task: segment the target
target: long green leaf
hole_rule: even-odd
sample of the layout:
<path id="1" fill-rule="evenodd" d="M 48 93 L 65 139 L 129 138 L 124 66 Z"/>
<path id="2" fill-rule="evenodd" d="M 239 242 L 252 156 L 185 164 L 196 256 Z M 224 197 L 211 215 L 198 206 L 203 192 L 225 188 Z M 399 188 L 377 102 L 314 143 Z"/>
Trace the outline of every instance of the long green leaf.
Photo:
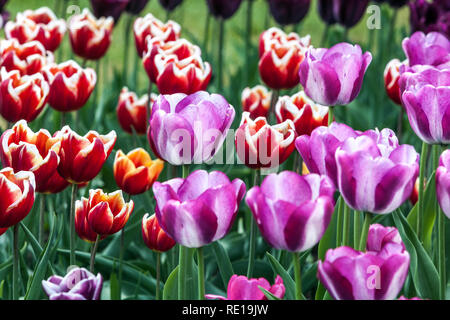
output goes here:
<path id="1" fill-rule="evenodd" d="M 281 265 L 271 254 L 267 252 L 266 255 L 273 270 L 275 274 L 280 275 L 286 288 L 286 293 L 287 299 L 292 300 L 294 300 L 296 295 L 295 283 L 291 276 L 289 274 Z"/>
<path id="2" fill-rule="evenodd" d="M 226 251 L 222 245 L 219 241 L 215 241 L 215 242 L 211 244 L 217 263 L 220 274 L 225 288 L 226 288 L 231 277 L 233 276 L 234 272 L 230 259 Z"/>
<path id="3" fill-rule="evenodd" d="M 168 278 L 164 286 L 163 293 L 163 299 L 166 300 L 177 300 L 178 298 L 178 274 L 179 266 L 177 266 L 171 273 Z"/>
<path id="4" fill-rule="evenodd" d="M 282 300 L 271 293 L 264 288 L 260 286 L 257 287 L 261 290 L 268 300 Z"/>

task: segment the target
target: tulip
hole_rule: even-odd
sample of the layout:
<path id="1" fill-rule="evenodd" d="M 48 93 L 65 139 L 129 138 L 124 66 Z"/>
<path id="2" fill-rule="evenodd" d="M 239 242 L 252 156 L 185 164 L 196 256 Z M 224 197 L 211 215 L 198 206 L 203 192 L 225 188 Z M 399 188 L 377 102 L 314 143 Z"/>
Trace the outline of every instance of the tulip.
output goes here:
<path id="1" fill-rule="evenodd" d="M 344 124 L 334 122 L 328 127 L 319 127 L 312 131 L 311 136 L 304 135 L 296 139 L 295 143 L 296 147 L 308 169 L 312 173 L 329 176 L 328 177 L 333 181 L 335 186 L 337 186 L 337 169 L 335 157 L 335 153 L 338 147 L 348 138 L 357 136 L 357 133 L 350 127 Z"/>
<path id="2" fill-rule="evenodd" d="M 259 287 L 261 287 L 268 291 L 281 300 L 284 296 L 285 292 L 285 287 L 282 279 L 278 274 L 276 278 L 274 285 L 270 285 L 270 284 L 265 278 L 261 278 L 255 279 L 256 278 L 249 279 L 245 276 L 239 276 L 235 274 L 230 278 L 227 289 L 227 297 L 209 294 L 204 296 L 208 299 L 231 300 L 268 300 L 264 294 Z"/>
<path id="3" fill-rule="evenodd" d="M 299 84 L 299 68 L 305 57 L 305 53 L 310 43 L 310 37 L 308 36 L 301 38 L 295 33 L 291 33 L 287 36 L 282 30 L 275 28 L 271 28 L 260 35 L 260 51 L 259 70 L 261 78 L 270 88 L 278 90 L 281 89 L 289 89 L 294 87 Z"/>
<path id="4" fill-rule="evenodd" d="M 6 24 L 9 21 L 10 17 L 10 12 L 5 10 L 4 10 L 0 12 L 0 29 L 2 29 Z"/>
<path id="5" fill-rule="evenodd" d="M 242 101 L 242 108 L 244 112 L 249 112 L 252 119 L 255 119 L 259 117 L 266 117 L 268 114 L 270 108 L 271 102 L 272 93 L 267 90 L 264 86 L 258 85 L 252 88 L 245 88 L 242 94 L 241 103 Z"/>
<path id="6" fill-rule="evenodd" d="M 410 22 L 413 32 L 418 31 L 428 32 L 435 31 L 440 32 L 450 38 L 450 27 L 448 22 L 450 18 L 450 6 L 447 0 L 435 0 L 431 2 L 424 0 L 409 1 L 410 13 Z"/>
<path id="7" fill-rule="evenodd" d="M 438 32 L 431 32 L 426 35 L 422 32 L 416 32 L 409 38 L 405 38 L 402 43 L 403 49 L 409 61 L 409 66 L 422 65 L 430 65 L 442 69 L 450 67 L 450 40 L 442 34 Z"/>
<path id="8" fill-rule="evenodd" d="M 303 91 L 302 91 L 291 97 L 287 96 L 279 98 L 278 102 L 275 107 L 275 112 L 278 123 L 281 123 L 287 120 L 292 120 L 293 122 L 298 136 L 305 135 L 310 135 L 314 129 L 320 126 L 327 126 L 328 122 L 328 108 L 315 103 L 307 97 Z"/>
<path id="9" fill-rule="evenodd" d="M 53 54 L 45 49 L 41 43 L 37 41 L 32 41 L 22 44 L 20 44 L 15 38 L 10 40 L 0 40 L 0 68 L 5 67 L 8 72 L 15 70 L 19 70 L 21 75 L 32 75 L 39 72 L 48 64 L 53 63 Z"/>
<path id="10" fill-rule="evenodd" d="M 402 101 L 407 113 L 412 129 L 421 140 L 429 144 L 450 144 L 450 126 L 448 121 L 448 117 L 450 110 L 450 69 L 439 70 L 430 66 L 415 66 L 402 74 L 399 82 L 402 95 Z"/>
<path id="11" fill-rule="evenodd" d="M 83 197 L 81 200 L 77 200 L 75 206 L 75 228 L 78 234 L 83 240 L 91 242 L 95 241 L 98 235 L 102 239 L 108 235 L 111 235 L 121 230 L 127 222 L 134 208 L 134 202 L 131 200 L 126 204 L 121 191 L 117 191 L 106 195 L 100 188 L 96 190 L 90 190 L 89 195 L 89 199 Z"/>
<path id="12" fill-rule="evenodd" d="M 382 3 L 384 2 L 389 4 L 391 7 L 395 8 L 399 8 L 404 6 L 410 1 L 408 0 L 375 0 L 375 2 Z"/>
<path id="13" fill-rule="evenodd" d="M 209 173 L 203 170 L 197 170 L 190 174 L 186 179 L 176 178 L 163 183 L 155 182 L 153 186 L 153 190 L 156 200 L 156 216 L 163 230 L 178 243 L 188 248 L 199 248 L 222 238 L 228 233 L 236 217 L 239 204 L 245 193 L 246 187 L 243 181 L 236 179 L 231 182 L 224 173 L 217 171 Z"/>
<path id="14" fill-rule="evenodd" d="M 4 232 L 5 234 L 8 229 L 9 228 L 0 228 L 0 236 L 4 234 Z"/>
<path id="15" fill-rule="evenodd" d="M 410 258 L 409 254 L 406 250 L 397 230 L 392 227 L 384 227 L 380 225 L 371 225 L 369 231 L 367 247 L 367 252 L 360 252 L 348 247 L 339 247 L 335 249 L 329 249 L 326 254 L 324 261 L 319 261 L 318 266 L 318 277 L 333 298 L 337 300 L 392 300 L 396 299 L 403 286 L 408 273 Z"/>
<path id="16" fill-rule="evenodd" d="M 146 44 L 147 38 L 151 39 L 156 38 L 160 39 L 163 42 L 167 42 L 174 41 L 178 39 L 180 35 L 181 29 L 180 25 L 175 22 L 170 20 L 165 24 L 158 20 L 150 13 L 145 16 L 137 18 L 133 26 L 136 47 L 140 57 L 143 57 L 147 47 Z"/>
<path id="17" fill-rule="evenodd" d="M 336 22 L 347 28 L 350 28 L 354 26 L 359 22 L 366 11 L 367 5 L 368 7 L 369 0 L 333 0 L 333 14 L 336 20 Z"/>
<path id="18" fill-rule="evenodd" d="M 38 73 L 30 76 L 27 75 L 21 76 L 19 70 L 14 70 L 8 73 L 4 67 L 2 67 L 0 73 L 0 113 L 8 122 L 15 122 L 22 119 L 28 121 L 32 121 L 41 113 L 44 108 L 48 98 L 50 89 L 49 85 L 42 75 Z"/>
<path id="19" fill-rule="evenodd" d="M 389 129 L 383 129 L 382 132 L 370 130 L 355 138 L 348 138 L 336 151 L 335 157 L 337 166 L 337 177 L 338 187 L 346 203 L 355 210 L 380 214 L 385 214 L 393 212 L 410 196 L 419 173 L 419 156 L 411 145 L 399 145 L 398 140 L 394 132 Z"/>
<path id="20" fill-rule="evenodd" d="M 418 297 L 408 298 L 407 298 L 403 296 L 402 296 L 397 300 L 422 300 L 422 299 Z"/>
<path id="21" fill-rule="evenodd" d="M 34 203 L 35 197 L 35 182 L 34 173 L 27 171 L 21 171 L 15 174 L 12 168 L 5 168 L 0 171 L 0 193 L 2 197 L 2 201 L 0 203 L 0 228 L 8 228 L 17 224 L 29 214 Z"/>
<path id="22" fill-rule="evenodd" d="M 295 127 L 292 121 L 288 120 L 279 124 L 271 126 L 265 117 L 261 117 L 251 120 L 249 112 L 244 112 L 242 118 L 240 126 L 236 132 L 235 143 L 237 154 L 241 162 L 247 166 L 254 169 L 263 168 L 276 168 L 288 159 L 294 148 L 294 143 L 297 136 L 295 132 Z"/>
<path id="23" fill-rule="evenodd" d="M 318 243 L 329 225 L 334 208 L 334 201 L 333 196 L 335 189 L 332 182 L 328 177 L 315 174 L 302 176 L 294 172 L 285 171 L 278 174 L 271 174 L 264 179 L 260 187 L 256 186 L 249 190 L 246 201 L 251 210 L 263 237 L 273 248 L 295 252 L 301 252 L 309 249 Z"/>
<path id="24" fill-rule="evenodd" d="M 140 135 L 146 134 L 147 130 L 147 125 L 149 117 L 147 110 L 148 100 L 148 95 L 145 95 L 140 98 L 137 97 L 136 93 L 128 91 L 128 88 L 124 87 L 120 93 L 118 105 L 116 110 L 117 116 L 119 123 L 123 130 L 130 134 L 133 134 L 133 130 Z M 155 102 L 157 98 L 156 94 L 152 93 L 150 99 L 150 106 Z"/>
<path id="25" fill-rule="evenodd" d="M 151 216 L 145 214 L 142 220 L 142 235 L 145 243 L 148 248 L 159 253 L 165 252 L 169 250 L 175 246 L 176 242 L 169 236 L 164 231 L 160 226 L 157 219 L 155 214 Z"/>
<path id="26" fill-rule="evenodd" d="M 124 9 L 128 12 L 134 15 L 138 15 L 146 6 L 149 0 L 130 0 L 126 8 Z"/>
<path id="27" fill-rule="evenodd" d="M 118 150 L 115 157 L 114 166 L 114 176 L 117 184 L 121 190 L 131 195 L 135 195 L 143 193 L 150 189 L 153 184 L 158 178 L 164 167 L 163 161 L 159 160 L 152 160 L 147 152 L 141 148 L 137 148 L 125 155 L 121 150 Z"/>
<path id="28" fill-rule="evenodd" d="M 234 119 L 235 110 L 222 96 L 201 91 L 188 96 L 183 94 L 165 95 L 160 95 L 153 105 L 148 136 L 151 148 L 158 157 L 174 165 L 197 163 L 203 163 L 211 160 L 222 145 L 228 131 Z"/>
<path id="29" fill-rule="evenodd" d="M 272 14 L 274 18 L 279 24 L 283 25 L 296 24 L 300 22 L 307 14 L 310 8 L 311 0 L 269 0 L 269 7 Z"/>
<path id="30" fill-rule="evenodd" d="M 439 161 L 439 165 L 436 172 L 436 191 L 439 204 L 442 210 L 446 216 L 450 218 L 450 161 L 450 150 L 445 150 L 442 154 Z"/>
<path id="31" fill-rule="evenodd" d="M 69 23 L 69 33 L 71 45 L 74 52 L 76 54 L 84 59 L 93 60 L 97 60 L 104 56 L 110 45 L 111 41 L 111 35 L 114 25 L 114 21 L 112 17 L 107 18 L 103 17 L 97 19 L 90 13 L 88 9 L 84 9 L 82 13 L 72 17 Z"/>
<path id="32" fill-rule="evenodd" d="M 384 73 L 384 80 L 386 93 L 393 102 L 399 105 L 403 105 L 401 103 L 400 91 L 399 87 L 400 71 L 400 66 L 403 64 L 397 59 L 392 59 L 386 66 Z"/>
<path id="33" fill-rule="evenodd" d="M 15 172 L 24 171 L 28 171 L 33 172 L 35 179 L 36 191 L 42 193 L 58 193 L 63 190 L 68 186 L 68 182 L 58 174 L 57 169 L 59 158 L 58 154 L 60 150 L 61 142 L 58 137 L 52 137 L 48 131 L 44 129 L 40 129 L 36 134 L 27 126 L 27 122 L 22 120 L 16 123 L 13 128 L 5 131 L 0 139 L 0 157 L 4 167 L 12 167 Z"/>
<path id="34" fill-rule="evenodd" d="M 362 54 L 361 48 L 357 45 L 354 46 L 347 43 L 340 43 L 328 49 L 319 49 L 309 48 L 306 53 L 306 57 L 300 67 L 300 82 L 308 96 L 317 103 L 330 106 L 340 105 L 344 105 L 348 104 L 356 98 L 360 91 L 365 73 L 372 60 L 372 55 L 368 52 Z"/>
<path id="35" fill-rule="evenodd" d="M 80 184 L 88 182 L 96 177 L 100 171 L 104 163 L 111 153 L 117 138 L 115 131 L 111 131 L 108 135 L 100 135 L 94 131 L 90 131 L 83 137 L 71 130 L 69 126 L 66 126 L 59 132 L 55 134 L 61 137 L 61 148 L 59 153 L 60 161 L 58 168 L 60 175 L 73 184 Z"/>
<path id="36" fill-rule="evenodd" d="M 66 29 L 66 22 L 62 19 L 58 19 L 52 11 L 47 7 L 42 7 L 34 11 L 28 10 L 17 14 L 16 21 L 9 21 L 5 26 L 5 35 L 7 39 L 15 38 L 22 44 L 35 40 L 39 41 L 45 48 L 45 49 L 53 52 L 58 48 L 64 36 Z"/>
<path id="37" fill-rule="evenodd" d="M 53 108 L 62 112 L 68 112 L 77 110 L 84 106 L 89 98 L 95 87 L 97 76 L 94 70 L 90 68 L 83 69 L 74 60 L 70 60 L 57 65 L 56 64 L 47 66 L 43 71 L 45 77 L 50 84 L 49 104 Z"/>
<path id="38" fill-rule="evenodd" d="M 413 206 L 417 203 L 419 194 L 419 188 L 420 184 L 419 180 L 421 179 L 417 178 L 415 183 L 414 186 L 413 190 L 409 198 L 410 201 Z"/>
<path id="39" fill-rule="evenodd" d="M 172 11 L 178 6 L 182 3 L 182 0 L 159 0 L 160 3 L 163 8 L 168 11 Z"/>
<path id="40" fill-rule="evenodd" d="M 91 4 L 94 14 L 97 18 L 106 17 L 112 17 L 115 23 L 117 23 L 121 16 L 123 12 L 129 4 L 130 0 L 90 0 Z"/>
<path id="41" fill-rule="evenodd" d="M 207 4 L 210 12 L 213 16 L 225 20 L 231 18 L 239 8 L 241 4 L 242 0 L 230 0 L 226 1 L 220 0 L 207 0 Z"/>
<path id="42" fill-rule="evenodd" d="M 55 275 L 51 276 L 47 281 L 43 280 L 42 283 L 43 288 L 50 300 L 98 300 L 100 299 L 103 283 L 103 279 L 101 274 L 94 275 L 84 268 L 77 268 L 70 269 L 66 276 L 62 277 Z"/>
<path id="43" fill-rule="evenodd" d="M 331 25 L 337 22 L 333 12 L 334 0 L 318 0 L 318 5 L 317 3 L 319 15 L 324 22 L 328 25 Z"/>

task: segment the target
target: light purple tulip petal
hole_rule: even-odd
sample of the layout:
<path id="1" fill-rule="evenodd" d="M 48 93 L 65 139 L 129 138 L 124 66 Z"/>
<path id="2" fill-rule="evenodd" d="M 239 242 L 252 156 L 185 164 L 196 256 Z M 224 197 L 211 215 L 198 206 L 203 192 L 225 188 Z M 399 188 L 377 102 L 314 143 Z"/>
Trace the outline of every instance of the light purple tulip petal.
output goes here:
<path id="1" fill-rule="evenodd" d="M 450 41 L 442 34 L 438 32 L 431 32 L 425 35 L 424 33 L 419 31 L 414 33 L 410 38 L 404 39 L 402 45 L 410 66 L 421 65 L 429 65 L 437 67 L 450 61 Z"/>
<path id="2" fill-rule="evenodd" d="M 450 150 L 445 150 L 440 157 L 439 165 L 436 172 L 436 191 L 439 204 L 441 208 L 447 217 L 450 218 L 450 157 Z"/>

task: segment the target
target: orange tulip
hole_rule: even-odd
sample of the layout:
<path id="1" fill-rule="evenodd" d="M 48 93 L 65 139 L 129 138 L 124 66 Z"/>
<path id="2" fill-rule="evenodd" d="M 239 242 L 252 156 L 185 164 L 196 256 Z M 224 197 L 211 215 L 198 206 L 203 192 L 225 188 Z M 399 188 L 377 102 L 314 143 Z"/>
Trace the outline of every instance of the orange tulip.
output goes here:
<path id="1" fill-rule="evenodd" d="M 149 214 L 147 214 L 143 217 L 142 224 L 142 231 L 143 239 L 147 247 L 152 250 L 158 252 L 165 252 L 171 249 L 176 243 L 160 226 L 156 217 L 155 214 L 149 217 Z"/>

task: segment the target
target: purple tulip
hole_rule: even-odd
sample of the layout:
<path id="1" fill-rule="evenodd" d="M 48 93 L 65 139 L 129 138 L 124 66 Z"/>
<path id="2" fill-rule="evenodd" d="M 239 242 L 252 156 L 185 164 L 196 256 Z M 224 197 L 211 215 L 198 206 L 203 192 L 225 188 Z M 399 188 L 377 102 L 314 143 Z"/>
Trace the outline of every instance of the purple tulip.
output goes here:
<path id="1" fill-rule="evenodd" d="M 203 170 L 197 170 L 190 174 L 186 179 L 176 178 L 163 183 L 155 182 L 153 186 L 153 190 L 156 200 L 156 216 L 163 230 L 172 238 L 181 245 L 192 248 L 198 248 L 220 239 L 228 233 L 235 219 L 239 204 L 245 193 L 246 187 L 243 181 L 236 179 L 231 182 L 224 173 L 217 171 L 209 173 Z"/>
<path id="2" fill-rule="evenodd" d="M 134 15 L 138 15 L 146 6 L 149 0 L 130 0 L 125 10 L 130 13 Z"/>
<path id="3" fill-rule="evenodd" d="M 0 29 L 4 27 L 4 25 L 8 22 L 10 18 L 10 14 L 9 11 L 5 11 L 7 10 L 0 12 Z"/>
<path id="4" fill-rule="evenodd" d="M 450 218 L 450 150 L 445 150 L 442 154 L 440 158 L 439 165 L 436 172 L 436 189 L 438 201 L 441 208 L 447 217 Z"/>
<path id="5" fill-rule="evenodd" d="M 393 131 L 389 129 L 383 129 L 382 132 L 370 130 L 355 138 L 348 138 L 336 151 L 337 177 L 338 187 L 346 203 L 355 210 L 381 214 L 389 213 L 395 210 L 410 196 L 419 172 L 419 155 L 411 145 L 399 145 L 398 140 Z"/>
<path id="6" fill-rule="evenodd" d="M 422 31 L 426 33 L 433 31 L 440 32 L 450 38 L 450 2 L 447 0 L 435 0 L 431 2 L 424 0 L 417 0 L 409 2 L 410 10 L 410 20 L 412 31 Z"/>
<path id="7" fill-rule="evenodd" d="M 395 8 L 399 8 L 404 6 L 410 1 L 408 0 L 375 0 L 375 2 L 380 3 L 387 3 L 391 6 Z"/>
<path id="8" fill-rule="evenodd" d="M 230 279 L 228 284 L 227 291 L 227 297 L 216 295 L 208 294 L 204 296 L 208 299 L 231 300 L 268 300 L 264 294 L 259 287 L 261 287 L 265 289 L 280 299 L 284 298 L 285 291 L 285 287 L 282 279 L 278 274 L 276 278 L 274 285 L 271 286 L 269 282 L 265 278 L 249 279 L 244 276 L 233 275 Z"/>
<path id="9" fill-rule="evenodd" d="M 330 127 L 317 127 L 311 134 L 311 136 L 305 135 L 297 138 L 295 142 L 296 147 L 310 172 L 328 176 L 333 182 L 336 187 L 337 185 L 337 170 L 335 156 L 336 149 L 348 138 L 357 136 L 359 134 L 350 127 L 344 124 L 333 122 Z"/>
<path id="10" fill-rule="evenodd" d="M 348 43 L 340 43 L 328 49 L 321 48 L 319 49 L 309 48 L 306 54 L 305 60 L 301 63 L 299 72 L 300 82 L 304 88 L 307 95 L 318 104 L 330 106 L 341 105 L 346 105 L 355 99 L 358 95 L 360 91 L 365 73 L 372 60 L 372 55 L 368 52 L 362 54 L 361 48 L 357 45 L 354 46 Z"/>
<path id="11" fill-rule="evenodd" d="M 333 0 L 333 12 L 336 22 L 346 27 L 346 28 L 350 28 L 356 25 L 361 19 L 365 12 L 369 2 L 369 0 Z"/>
<path id="12" fill-rule="evenodd" d="M 168 11 L 173 11 L 176 7 L 182 3 L 182 0 L 159 0 L 160 3 L 163 8 Z"/>
<path id="13" fill-rule="evenodd" d="M 130 0 L 91 0 L 91 3 L 94 14 L 97 18 L 103 17 L 107 17 L 112 16 L 116 24 L 121 15 L 126 8 Z"/>
<path id="14" fill-rule="evenodd" d="M 46 281 L 42 281 L 42 285 L 45 292 L 48 296 L 50 300 L 99 300 L 102 291 L 103 279 L 100 273 L 96 276 L 83 268 L 75 268 L 70 271 L 67 274 L 64 278 L 59 276 L 53 275 Z"/>
<path id="15" fill-rule="evenodd" d="M 184 94 L 160 95 L 153 105 L 148 136 L 151 147 L 157 156 L 174 165 L 208 162 L 214 156 L 221 146 L 234 119 L 235 110 L 222 96 L 201 91 L 188 96 Z"/>
<path id="16" fill-rule="evenodd" d="M 363 253 L 348 247 L 341 247 L 327 251 L 324 262 L 319 261 L 318 266 L 318 277 L 333 298 L 337 300 L 391 300 L 396 299 L 403 286 L 408 273 L 410 258 L 398 233 L 397 229 L 390 227 L 386 228 L 380 225 L 371 225 L 369 230 L 367 251 Z"/>
<path id="17" fill-rule="evenodd" d="M 274 18 L 279 24 L 283 25 L 296 24 L 300 22 L 304 18 L 308 12 L 310 7 L 311 0 L 268 0 L 271 13 Z"/>
<path id="18" fill-rule="evenodd" d="M 422 32 L 415 32 L 411 37 L 403 40 L 403 49 L 411 67 L 417 65 L 430 65 L 442 69 L 450 66 L 450 41 L 443 34 L 436 32 L 431 32 L 426 35 Z"/>
<path id="19" fill-rule="evenodd" d="M 402 74 L 400 78 L 399 83 L 403 106 L 405 107 L 412 129 L 420 139 L 429 144 L 450 144 L 450 69 L 440 70 L 430 66 L 414 66 Z"/>
<path id="20" fill-rule="evenodd" d="M 242 2 L 242 0 L 207 0 L 207 3 L 210 13 L 214 16 L 218 18 L 227 19 L 231 18 L 239 8 Z"/>
<path id="21" fill-rule="evenodd" d="M 329 177 L 312 174 L 302 176 L 294 172 L 285 171 L 278 174 L 271 174 L 264 179 L 260 187 L 256 186 L 249 190 L 246 201 L 251 210 L 263 237 L 273 248 L 295 252 L 301 252 L 309 249 L 318 243 L 326 230 L 330 221 L 334 208 L 334 201 L 333 196 L 335 189 Z"/>
<path id="22" fill-rule="evenodd" d="M 333 4 L 334 0 L 318 0 L 318 11 L 321 18 L 326 24 L 331 25 L 337 22 L 334 16 L 333 8 Z"/>

